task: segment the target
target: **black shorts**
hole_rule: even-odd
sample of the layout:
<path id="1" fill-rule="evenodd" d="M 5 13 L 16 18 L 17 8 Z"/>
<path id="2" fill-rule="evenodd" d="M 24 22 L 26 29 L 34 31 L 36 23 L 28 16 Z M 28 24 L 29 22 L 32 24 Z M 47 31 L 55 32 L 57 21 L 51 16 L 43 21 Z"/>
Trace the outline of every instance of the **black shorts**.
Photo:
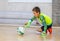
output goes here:
<path id="1" fill-rule="evenodd" d="M 52 24 L 48 26 L 47 24 L 47 29 L 51 28 L 52 26 Z M 44 26 L 41 27 L 42 31 L 44 31 Z"/>

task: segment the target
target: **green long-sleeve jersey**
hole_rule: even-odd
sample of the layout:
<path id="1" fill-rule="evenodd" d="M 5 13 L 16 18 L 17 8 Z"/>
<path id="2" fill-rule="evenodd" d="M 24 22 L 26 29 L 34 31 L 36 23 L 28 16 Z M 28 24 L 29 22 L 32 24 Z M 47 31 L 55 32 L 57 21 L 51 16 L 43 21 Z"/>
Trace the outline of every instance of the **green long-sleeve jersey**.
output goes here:
<path id="1" fill-rule="evenodd" d="M 44 26 L 44 31 L 48 30 L 47 29 L 47 25 L 51 25 L 52 23 L 52 19 L 48 16 L 43 13 L 40 13 L 39 17 L 37 17 L 33 16 L 28 22 L 27 27 L 29 27 L 33 21 L 33 20 L 37 19 L 39 22 L 40 23 Z"/>

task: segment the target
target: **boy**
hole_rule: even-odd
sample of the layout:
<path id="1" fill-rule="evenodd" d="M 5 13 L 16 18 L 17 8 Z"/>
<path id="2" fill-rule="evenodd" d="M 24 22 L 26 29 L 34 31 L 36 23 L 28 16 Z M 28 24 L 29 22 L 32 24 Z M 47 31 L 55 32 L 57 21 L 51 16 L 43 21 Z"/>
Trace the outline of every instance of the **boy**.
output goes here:
<path id="1" fill-rule="evenodd" d="M 37 19 L 39 22 L 40 23 L 44 26 L 41 27 L 41 29 L 39 29 L 39 32 L 43 32 L 40 34 L 46 34 L 47 33 L 47 29 L 51 35 L 52 33 L 52 19 L 48 16 L 43 13 L 42 14 L 39 7 L 35 7 L 32 9 L 34 16 L 27 22 L 29 23 L 26 23 L 25 27 L 29 27 L 30 25 L 33 21 L 33 20 Z"/>

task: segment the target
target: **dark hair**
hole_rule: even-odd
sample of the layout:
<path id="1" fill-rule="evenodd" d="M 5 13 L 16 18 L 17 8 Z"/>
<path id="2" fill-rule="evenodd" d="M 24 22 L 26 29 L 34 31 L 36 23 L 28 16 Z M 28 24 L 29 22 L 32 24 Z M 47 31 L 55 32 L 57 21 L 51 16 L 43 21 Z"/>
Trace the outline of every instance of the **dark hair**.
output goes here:
<path id="1" fill-rule="evenodd" d="M 40 11 L 41 12 L 39 7 L 35 7 L 31 10 L 34 11 L 39 12 L 40 15 Z"/>

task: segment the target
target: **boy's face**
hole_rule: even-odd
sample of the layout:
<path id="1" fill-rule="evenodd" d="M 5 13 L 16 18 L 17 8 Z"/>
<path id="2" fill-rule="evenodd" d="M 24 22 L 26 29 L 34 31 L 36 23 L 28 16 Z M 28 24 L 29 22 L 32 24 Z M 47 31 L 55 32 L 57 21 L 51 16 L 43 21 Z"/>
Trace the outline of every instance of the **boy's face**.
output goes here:
<path id="1" fill-rule="evenodd" d="M 35 17 L 39 17 L 39 12 L 37 12 L 33 11 L 33 13 Z"/>

